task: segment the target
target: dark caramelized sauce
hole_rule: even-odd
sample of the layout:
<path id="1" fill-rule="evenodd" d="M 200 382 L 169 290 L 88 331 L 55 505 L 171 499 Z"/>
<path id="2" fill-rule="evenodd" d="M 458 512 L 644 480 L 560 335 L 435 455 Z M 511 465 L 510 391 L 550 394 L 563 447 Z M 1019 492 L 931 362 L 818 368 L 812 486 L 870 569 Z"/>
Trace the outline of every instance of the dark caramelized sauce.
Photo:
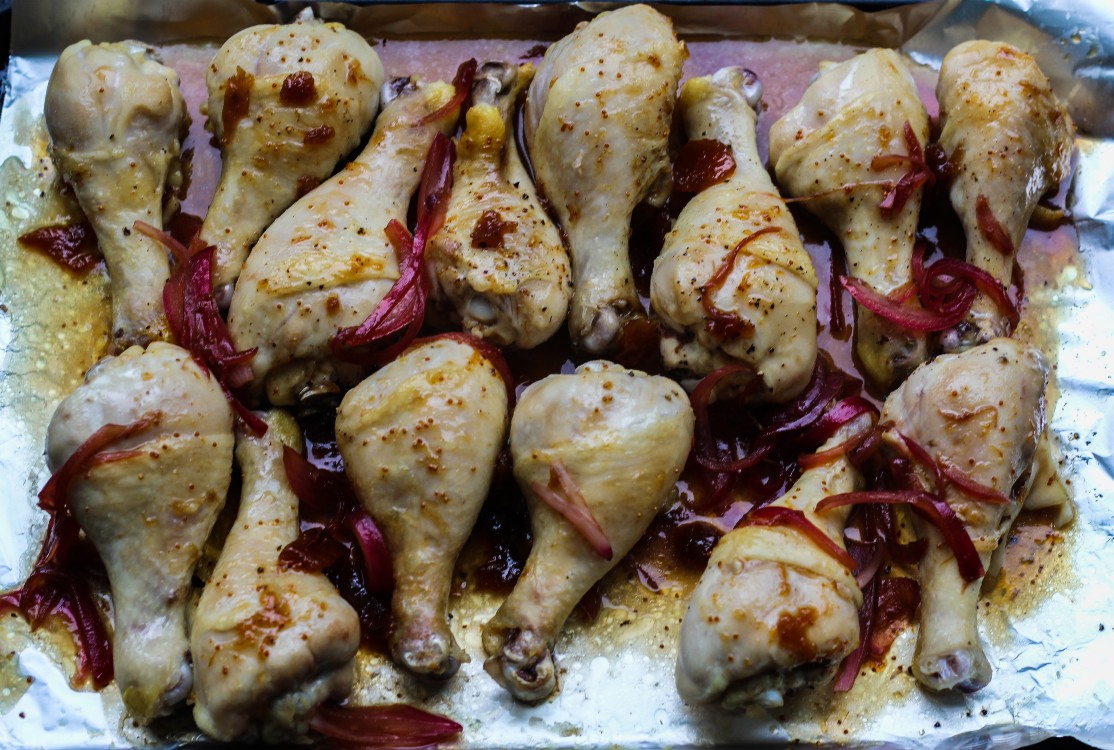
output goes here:
<path id="1" fill-rule="evenodd" d="M 335 135 L 334 129 L 328 125 L 323 125 L 309 130 L 303 135 L 303 141 L 304 145 L 311 146 L 321 145 L 326 143 L 332 139 Z"/>
<path id="2" fill-rule="evenodd" d="M 239 122 L 248 115 L 250 106 L 251 89 L 254 83 L 254 77 L 238 66 L 236 72 L 227 79 L 223 106 L 221 111 L 222 123 L 222 145 L 229 143 Z"/>
<path id="3" fill-rule="evenodd" d="M 471 234 L 471 245 L 476 248 L 498 249 L 502 247 L 506 235 L 514 232 L 518 226 L 517 222 L 503 220 L 502 216 L 495 210 L 486 210 L 477 221 Z"/>
<path id="4" fill-rule="evenodd" d="M 307 175 L 303 175 L 298 178 L 296 183 L 297 191 L 297 197 L 299 198 L 307 194 L 320 184 L 320 180 L 313 176 Z"/>
<path id="5" fill-rule="evenodd" d="M 317 98 L 317 92 L 313 75 L 307 71 L 298 71 L 287 76 L 284 80 L 280 92 L 280 101 L 287 106 L 303 106 L 313 103 Z"/>
<path id="6" fill-rule="evenodd" d="M 816 646 L 808 636 L 808 631 L 817 621 L 819 612 L 813 607 L 804 607 L 794 612 L 782 612 L 778 619 L 776 630 L 780 646 L 793 655 L 802 663 L 808 663 L 814 660 L 817 655 Z"/>
<path id="7" fill-rule="evenodd" d="M 680 150 L 673 164 L 674 189 L 686 193 L 698 193 L 729 178 L 736 171 L 736 164 L 730 146 L 717 140 L 701 139 L 687 142 Z"/>

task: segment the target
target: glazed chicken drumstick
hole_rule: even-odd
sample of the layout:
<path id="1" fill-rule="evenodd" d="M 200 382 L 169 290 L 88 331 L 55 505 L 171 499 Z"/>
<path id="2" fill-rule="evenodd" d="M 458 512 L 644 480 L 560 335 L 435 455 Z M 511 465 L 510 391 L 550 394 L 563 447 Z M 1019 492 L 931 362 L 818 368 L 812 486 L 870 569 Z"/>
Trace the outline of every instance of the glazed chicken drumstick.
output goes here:
<path id="1" fill-rule="evenodd" d="M 298 502 L 287 480 L 283 458 L 284 445 L 301 450 L 302 438 L 298 424 L 286 413 L 275 411 L 262 415 L 270 429 L 260 438 L 237 426 L 235 455 L 243 480 L 238 514 L 225 542 L 218 563 L 204 589 L 192 621 L 191 648 L 194 665 L 196 695 L 193 713 L 197 726 L 209 736 L 224 741 L 259 738 L 276 743 L 305 734 L 308 716 L 321 702 L 346 698 L 353 687 L 355 655 L 361 639 L 357 613 L 338 593 L 323 573 L 284 569 L 279 562 L 280 552 L 300 535 Z"/>
<path id="2" fill-rule="evenodd" d="M 859 643 L 859 610 L 863 595 L 850 570 L 798 528 L 785 525 L 749 525 L 745 522 L 720 539 L 693 594 L 682 625 L 676 672 L 677 689 L 685 702 L 703 704 L 719 701 L 728 709 L 754 703 L 766 707 L 780 707 L 791 690 L 828 681 L 840 663 Z M 807 469 L 787 493 L 768 507 L 798 511 L 842 551 L 843 532 L 851 507 L 816 512 L 816 503 L 833 494 L 857 491 L 863 487 L 863 477 L 845 453 L 823 465 Z M 872 427 L 869 416 L 863 415 L 841 428 L 820 450 L 831 448 Z"/>
<path id="3" fill-rule="evenodd" d="M 953 481 L 945 481 L 940 494 L 963 523 L 984 569 L 1019 510 L 1032 482 L 1035 446 L 1045 424 L 1044 401 L 1047 371 L 1037 351 L 1013 339 L 997 338 L 960 354 L 944 355 L 918 369 L 885 402 L 880 424 L 891 425 L 882 437 L 891 451 L 912 461 L 922 485 L 931 489 L 936 468 L 923 466 L 909 450 L 906 439 L 919 444 L 938 465 L 967 475 L 968 483 L 987 489 L 976 494 Z M 928 550 L 919 567 L 921 589 L 920 628 L 912 672 L 920 683 L 935 690 L 955 689 L 971 693 L 989 684 L 992 672 L 977 631 L 977 608 L 982 577 L 963 576 L 955 553 L 934 526 L 913 515 L 918 535 L 928 539 Z M 997 498 L 979 497 L 997 492 Z"/>
<path id="4" fill-rule="evenodd" d="M 596 360 L 578 367 L 574 375 L 552 375 L 526 388 L 512 418 L 510 440 L 515 476 L 527 499 L 533 533 L 533 547 L 513 591 L 483 630 L 483 645 L 489 657 L 484 668 L 518 700 L 532 703 L 545 699 L 557 686 L 552 650 L 566 620 L 585 593 L 623 558 L 666 504 L 691 448 L 695 420 L 686 393 L 675 382 Z M 593 542 L 583 536 L 585 516 L 597 532 Z M 562 513 L 550 505 L 563 494 Z M 575 527 L 565 512 L 581 517 Z"/>
<path id="5" fill-rule="evenodd" d="M 972 40 L 953 48 L 943 60 L 937 87 L 942 132 L 939 140 L 954 171 L 949 190 L 949 198 L 965 229 L 968 262 L 988 272 L 1007 289 L 1010 285 L 1017 252 L 1038 202 L 1068 177 L 1073 146 L 1073 126 L 1067 112 L 1054 93 L 1050 83 L 1031 56 L 1005 43 Z M 979 294 L 965 322 L 941 335 L 944 349 L 955 352 L 1012 332 L 1006 315 L 986 294 Z"/>
<path id="6" fill-rule="evenodd" d="M 221 47 L 210 66 L 207 78 L 209 124 L 222 153 L 222 173 L 199 236 L 204 245 L 215 245 L 213 280 L 221 306 L 227 308 L 235 281 L 252 246 L 269 224 L 297 199 L 331 175 L 339 160 L 358 145 L 377 113 L 384 74 L 379 57 L 363 37 L 336 23 L 323 23 L 307 11 L 291 24 L 254 26 L 235 34 Z"/>
<path id="7" fill-rule="evenodd" d="M 889 294 L 912 280 L 911 261 L 923 189 L 918 183 L 909 190 L 900 189 L 899 180 L 913 169 L 914 151 L 922 155 L 929 136 L 929 120 L 905 61 L 893 50 L 874 49 L 837 65 L 823 66 L 819 77 L 807 89 L 798 104 L 770 127 L 770 156 L 779 183 L 787 194 L 805 199 L 804 205 L 835 233 L 844 250 L 851 276 L 867 283 L 878 293 Z M 900 327 L 857 305 L 855 316 L 855 351 L 864 374 L 878 385 L 889 389 L 927 358 L 925 334 Z"/>
<path id="8" fill-rule="evenodd" d="M 796 226 L 759 157 L 755 138 L 757 81 L 752 72 L 727 67 L 708 77 L 689 79 L 680 91 L 679 108 L 690 141 L 713 141 L 728 149 L 736 167 L 725 180 L 698 192 L 679 215 L 654 266 L 651 284 L 651 305 L 663 324 L 662 355 L 665 366 L 705 375 L 721 367 L 742 361 L 754 367 L 763 385 L 761 397 L 778 402 L 793 398 L 807 385 L 816 359 L 816 278 L 810 257 L 802 245 Z"/>
<path id="9" fill-rule="evenodd" d="M 119 349 L 169 337 L 161 293 L 169 275 L 169 260 L 163 245 L 132 228 L 137 220 L 161 229 L 168 181 L 181 179 L 178 159 L 187 116 L 176 72 L 156 61 L 148 48 L 135 42 L 94 45 L 85 40 L 63 50 L 48 83 L 45 102 L 45 123 L 51 138 L 51 155 L 63 178 L 73 187 L 76 197 L 95 232 L 109 272 L 112 296 L 112 343 Z"/>
<path id="10" fill-rule="evenodd" d="M 389 642 L 394 660 L 415 675 L 439 680 L 451 677 L 468 657 L 457 644 L 449 627 L 448 610 L 454 565 L 487 496 L 496 459 L 503 446 L 508 412 L 507 390 L 497 369 L 478 349 L 461 340 L 447 337 L 416 344 L 349 392 L 341 403 L 336 422 L 338 445 L 358 497 L 383 533 L 393 564 L 395 588 L 392 600 L 393 625 Z"/>
<path id="11" fill-rule="evenodd" d="M 442 230 L 431 239 L 426 258 L 432 298 L 470 333 L 498 345 L 529 349 L 550 338 L 564 322 L 572 289 L 569 262 L 559 233 L 541 206 L 529 176 L 521 162 L 513 135 L 515 104 L 533 76 L 533 66 L 491 62 L 482 65 L 472 88 L 472 104 L 466 114 L 466 128 L 459 141 L 453 188 Z"/>
<path id="12" fill-rule="evenodd" d="M 548 48 L 528 93 L 524 115 L 525 137 L 540 192 L 545 196 L 567 235 L 575 283 L 569 321 L 573 344 L 593 354 L 612 350 L 626 318 L 642 314 L 628 255 L 631 214 L 669 167 L 667 145 L 676 91 L 687 50 L 674 34 L 670 19 L 645 5 L 635 5 L 600 14 Z"/>
<path id="13" fill-rule="evenodd" d="M 218 382 L 181 347 L 154 341 L 145 351 L 137 346 L 102 361 L 89 373 L 85 382 L 59 405 L 48 428 L 47 451 L 49 465 L 56 470 L 95 432 L 106 425 L 136 425 L 138 431 L 105 447 L 100 461 L 74 479 L 67 497 L 75 519 L 95 546 L 107 569 L 114 607 L 113 651 L 116 680 L 129 715 L 144 725 L 189 697 L 193 682 L 186 631 L 186 616 L 192 572 L 224 501 L 231 478 L 233 442 L 232 412 Z"/>
<path id="14" fill-rule="evenodd" d="M 340 361 L 333 356 L 329 343 L 341 328 L 361 325 L 391 289 L 400 274 L 399 258 L 386 229 L 393 219 L 405 225 L 410 198 L 417 189 L 430 147 L 437 133 L 448 133 L 456 124 L 458 108 L 441 109 L 453 98 L 453 86 L 442 82 L 426 83 L 398 78 L 385 87 L 387 101 L 365 150 L 339 173 L 298 201 L 267 229 L 248 258 L 234 292 L 229 315 L 229 331 L 238 349 L 259 348 L 251 363 L 254 376 L 253 386 L 275 405 L 296 404 L 321 393 L 335 394 L 341 386 L 355 385 L 368 369 Z"/>

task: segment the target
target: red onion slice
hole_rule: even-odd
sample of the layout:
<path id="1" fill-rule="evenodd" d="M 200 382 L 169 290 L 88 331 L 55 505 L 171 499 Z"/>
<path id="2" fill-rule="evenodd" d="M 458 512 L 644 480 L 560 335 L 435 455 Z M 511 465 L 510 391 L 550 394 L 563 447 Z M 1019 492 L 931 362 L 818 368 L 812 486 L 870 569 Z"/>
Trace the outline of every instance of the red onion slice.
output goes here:
<path id="1" fill-rule="evenodd" d="M 443 117 L 453 110 L 461 107 L 470 93 L 473 81 L 478 68 L 477 60 L 473 58 L 460 64 L 452 82 L 454 89 L 454 95 L 448 102 L 437 110 L 425 116 L 419 121 L 419 125 L 426 125 Z"/>
<path id="2" fill-rule="evenodd" d="M 877 503 L 886 504 L 908 504 L 921 516 L 932 523 L 941 533 L 954 553 L 961 577 L 969 584 L 984 576 L 984 569 L 978 553 L 961 521 L 948 504 L 940 498 L 925 492 L 909 491 L 865 491 L 839 494 L 823 499 L 817 506 L 817 512 L 846 505 Z"/>
<path id="3" fill-rule="evenodd" d="M 845 276 L 840 278 L 840 282 L 857 302 L 881 317 L 908 329 L 927 332 L 938 331 L 955 326 L 964 320 L 975 297 L 974 289 L 969 289 L 964 300 L 965 304 L 954 309 L 948 314 L 939 313 L 920 306 L 915 307 L 897 303 L 875 290 L 866 281 Z"/>
<path id="4" fill-rule="evenodd" d="M 79 275 L 83 275 L 95 266 L 101 259 L 95 233 L 88 221 L 73 224 L 42 227 L 22 235 L 18 238 L 19 242 L 46 255 L 61 266 Z"/>
<path id="5" fill-rule="evenodd" d="M 559 459 L 551 464 L 549 485 L 534 481 L 531 487 L 536 496 L 561 515 L 575 528 L 596 553 L 605 559 L 611 560 L 613 556 L 613 549 L 604 531 L 593 515 L 579 488 L 565 466 Z"/>
<path id="6" fill-rule="evenodd" d="M 712 334 L 721 338 L 752 335 L 754 331 L 753 324 L 741 318 L 737 314 L 721 310 L 714 305 L 713 296 L 724 285 L 732 270 L 739 252 L 748 244 L 760 236 L 781 231 L 779 226 L 766 226 L 755 231 L 738 242 L 724 258 L 711 277 L 699 290 L 701 295 L 701 304 L 707 317 L 705 328 Z"/>
<path id="7" fill-rule="evenodd" d="M 451 719 L 406 705 L 360 706 L 325 704 L 315 710 L 308 723 L 312 730 L 346 747 L 377 748 L 402 748 L 435 747 L 440 743 L 452 740 L 462 732 L 463 727 Z"/>
<path id="8" fill-rule="evenodd" d="M 994 215 L 987 198 L 984 194 L 979 194 L 976 199 L 976 221 L 981 234 L 995 250 L 1007 258 L 1013 256 L 1016 250 L 1011 238 L 1004 228 Z"/>
<path id="9" fill-rule="evenodd" d="M 849 570 L 853 570 L 856 564 L 848 552 L 810 521 L 804 513 L 798 510 L 779 506 L 763 506 L 748 513 L 742 521 L 740 525 L 755 526 L 788 526 L 800 531 L 831 557 Z"/>

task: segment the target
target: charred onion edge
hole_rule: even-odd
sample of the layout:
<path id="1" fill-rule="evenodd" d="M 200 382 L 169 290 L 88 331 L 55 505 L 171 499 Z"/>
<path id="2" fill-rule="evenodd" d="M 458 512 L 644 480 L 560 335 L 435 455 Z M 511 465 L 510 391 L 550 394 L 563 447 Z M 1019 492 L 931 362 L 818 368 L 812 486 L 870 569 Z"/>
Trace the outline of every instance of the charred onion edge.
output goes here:
<path id="1" fill-rule="evenodd" d="M 436 747 L 439 743 L 452 740 L 464 730 L 460 724 L 446 717 L 403 704 L 368 706 L 325 704 L 314 709 L 307 726 L 315 732 L 336 742 L 343 747 L 380 748 L 403 748 Z"/>
<path id="2" fill-rule="evenodd" d="M 847 551 L 809 520 L 802 511 L 780 506 L 767 505 L 752 510 L 740 522 L 739 526 L 791 527 L 803 533 L 822 550 L 846 568 L 853 571 L 857 564 Z"/>
<path id="3" fill-rule="evenodd" d="M 818 513 L 831 508 L 848 505 L 878 503 L 887 504 L 907 504 L 921 516 L 932 523 L 940 532 L 952 550 L 961 576 L 966 583 L 971 583 L 984 576 L 984 569 L 978 554 L 962 522 L 945 500 L 926 492 L 910 491 L 862 491 L 837 494 L 821 500 L 816 509 Z"/>
<path id="4" fill-rule="evenodd" d="M 535 482 L 530 486 L 533 492 L 550 507 L 565 518 L 569 522 L 600 557 L 610 561 L 613 557 L 613 549 L 604 531 L 592 513 L 584 497 L 567 468 L 559 458 L 550 463 L 550 476 L 549 483 Z"/>

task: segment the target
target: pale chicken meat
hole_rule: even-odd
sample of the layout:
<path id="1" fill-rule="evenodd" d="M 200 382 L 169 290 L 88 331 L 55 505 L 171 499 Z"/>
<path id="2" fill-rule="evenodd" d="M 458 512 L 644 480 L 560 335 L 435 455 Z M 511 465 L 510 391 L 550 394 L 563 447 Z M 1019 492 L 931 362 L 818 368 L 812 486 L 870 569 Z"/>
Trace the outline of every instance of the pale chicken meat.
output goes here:
<path id="1" fill-rule="evenodd" d="M 64 49 L 51 75 L 45 97 L 45 123 L 51 139 L 50 154 L 63 178 L 69 183 L 95 232 L 110 275 L 112 300 L 112 342 L 117 349 L 167 338 L 169 334 L 163 309 L 162 290 L 169 277 L 169 259 L 162 244 L 133 229 L 137 220 L 161 229 L 168 193 L 181 184 L 180 143 L 188 120 L 177 73 L 158 62 L 150 49 L 136 42 L 94 45 L 84 40 Z"/>
<path id="2" fill-rule="evenodd" d="M 216 54 L 207 73 L 209 125 L 222 154 L 222 173 L 199 235 L 205 245 L 215 245 L 213 280 L 222 307 L 227 307 L 232 287 L 252 246 L 271 222 L 296 200 L 332 174 L 339 160 L 357 147 L 377 113 L 384 71 L 377 54 L 363 37 L 337 23 L 320 22 L 308 10 L 291 24 L 253 26 L 232 36 Z"/>
<path id="3" fill-rule="evenodd" d="M 601 353 L 614 349 L 624 322 L 642 314 L 628 255 L 631 214 L 670 169 L 667 148 L 676 91 L 687 50 L 675 36 L 670 19 L 643 4 L 602 13 L 548 48 L 528 92 L 524 117 L 525 138 L 539 189 L 546 198 L 567 235 L 574 280 L 569 325 L 574 344 L 588 352 Z"/>
<path id="4" fill-rule="evenodd" d="M 749 525 L 745 522 L 720 539 L 691 598 L 681 629 L 676 676 L 677 688 L 684 701 L 695 704 L 722 702 L 728 709 L 750 704 L 779 708 L 791 690 L 828 681 L 840 663 L 859 643 L 859 610 L 863 595 L 851 571 L 797 527 Z M 816 505 L 830 495 L 861 490 L 864 478 L 845 454 L 805 471 L 787 493 L 770 506 L 798 511 L 840 549 L 850 506 L 817 512 Z M 872 427 L 865 414 L 841 428 L 820 450 L 833 447 Z"/>
<path id="5" fill-rule="evenodd" d="M 153 342 L 145 351 L 137 345 L 96 365 L 83 384 L 59 405 L 48 428 L 47 453 L 49 465 L 56 470 L 94 433 L 107 424 L 128 425 L 145 423 L 138 432 L 103 448 L 109 455 L 73 481 L 68 499 L 73 515 L 104 561 L 112 593 L 114 617 L 113 647 L 115 675 L 127 713 L 142 724 L 166 713 L 189 696 L 193 684 L 186 629 L 186 612 L 193 569 L 224 502 L 232 475 L 233 415 L 219 383 L 184 350 L 169 343 Z"/>
<path id="6" fill-rule="evenodd" d="M 433 301 L 467 332 L 501 346 L 529 349 L 550 338 L 565 321 L 572 286 L 569 263 L 560 234 L 540 204 L 532 182 L 521 161 L 514 137 L 515 104 L 533 76 L 533 66 L 492 62 L 481 67 L 472 88 L 472 104 L 466 114 L 466 127 L 459 141 L 453 188 L 442 230 L 432 238 L 425 257 Z"/>
<path id="7" fill-rule="evenodd" d="M 416 675 L 433 680 L 449 679 L 469 657 L 458 645 L 449 626 L 449 599 L 455 563 L 487 496 L 497 456 L 503 447 L 509 408 L 507 390 L 497 368 L 479 350 L 465 340 L 448 337 L 418 343 L 347 393 L 339 408 L 336 425 L 339 448 L 360 501 L 383 533 L 393 564 L 395 587 L 392 599 L 391 653 L 398 664 Z"/>
<path id="8" fill-rule="evenodd" d="M 851 276 L 864 281 L 879 293 L 891 294 L 912 280 L 911 260 L 923 191 L 921 185 L 911 190 L 901 206 L 898 198 L 890 210 L 882 207 L 902 177 L 915 167 L 908 160 L 891 159 L 876 163 L 876 157 L 895 155 L 908 158 L 915 151 L 906 134 L 906 125 L 922 154 L 929 136 L 929 121 L 904 58 L 892 50 L 874 49 L 837 65 L 822 66 L 820 76 L 808 87 L 798 104 L 770 127 L 770 157 L 779 184 L 787 194 L 804 200 L 804 205 L 830 229 L 841 243 Z M 902 328 L 857 305 L 855 316 L 855 352 L 864 374 L 880 387 L 891 388 L 927 358 L 926 334 Z"/>
<path id="9" fill-rule="evenodd" d="M 283 455 L 285 445 L 300 452 L 303 442 L 297 422 L 279 410 L 263 415 L 269 430 L 259 437 L 239 427 L 236 433 L 235 457 L 243 478 L 239 509 L 212 574 L 205 586 L 192 621 L 190 640 L 195 673 L 194 718 L 199 728 L 209 736 L 224 741 L 258 738 L 277 743 L 305 734 L 310 713 L 322 702 L 344 700 L 353 689 L 354 657 L 361 641 L 358 615 L 322 573 L 286 569 L 279 561 L 281 550 L 300 535 L 298 501 L 286 477 Z"/>
<path id="10" fill-rule="evenodd" d="M 940 142 L 954 171 L 949 188 L 950 202 L 962 222 L 967 242 L 966 259 L 1008 288 L 1011 282 L 1017 252 L 1038 202 L 1068 177 L 1073 146 L 1073 124 L 1051 87 L 1051 83 L 1031 56 L 1007 44 L 980 40 L 967 42 L 952 49 L 942 62 L 937 88 L 941 129 Z M 989 296 L 980 293 L 963 323 L 941 335 L 944 349 L 954 352 L 1011 332 L 1008 317 Z"/>
<path id="11" fill-rule="evenodd" d="M 533 535 L 532 549 L 514 589 L 483 630 L 483 645 L 489 657 L 484 668 L 519 701 L 538 702 L 551 694 L 558 683 L 552 651 L 567 619 L 584 594 L 627 554 L 670 498 L 693 443 L 694 416 L 686 394 L 675 382 L 599 360 L 579 366 L 574 374 L 550 376 L 526 388 L 512 418 L 510 440 L 515 477 L 526 497 Z M 566 489 L 570 480 L 607 542 L 609 557 L 538 493 Z"/>
<path id="12" fill-rule="evenodd" d="M 362 153 L 333 177 L 295 203 L 267 229 L 248 258 L 235 289 L 229 313 L 229 330 L 238 349 L 259 348 L 252 362 L 253 387 L 275 405 L 295 404 L 317 393 L 336 393 L 340 387 L 355 385 L 367 372 L 366 368 L 340 362 L 331 353 L 330 342 L 341 328 L 361 325 L 391 289 L 400 274 L 398 257 L 385 229 L 393 219 L 405 225 L 410 201 L 418 186 L 427 155 L 436 133 L 448 133 L 456 126 L 457 108 L 440 111 L 453 98 L 453 86 L 442 82 L 428 84 L 399 78 L 385 87 L 390 100 L 378 118 L 372 138 Z"/>
<path id="13" fill-rule="evenodd" d="M 728 147 L 736 168 L 727 179 L 697 193 L 679 215 L 655 263 L 651 283 L 651 305 L 664 327 L 661 349 L 665 366 L 704 375 L 724 366 L 741 362 L 753 366 L 763 386 L 760 397 L 781 402 L 796 396 L 808 383 L 817 355 L 816 306 L 816 279 L 812 262 L 801 241 L 794 221 L 758 155 L 756 137 L 757 80 L 752 72 L 727 67 L 708 77 L 689 79 L 682 88 L 679 99 L 680 114 L 690 141 L 714 140 Z"/>
<path id="14" fill-rule="evenodd" d="M 948 481 L 939 493 L 963 523 L 984 568 L 1018 512 L 1032 482 L 1034 453 L 1045 423 L 1044 396 L 1048 374 L 1039 352 L 1013 339 L 998 338 L 959 354 L 943 355 L 918 369 L 885 402 L 881 424 L 889 426 L 883 437 L 891 452 L 911 458 L 902 436 L 920 444 L 938 464 L 953 467 L 978 484 L 1002 494 L 1009 501 L 999 505 L 972 494 L 954 482 Z M 977 610 L 982 579 L 964 581 L 955 554 L 934 526 L 913 515 L 918 535 L 928 539 L 927 552 L 919 567 L 921 588 L 920 627 L 912 671 L 920 683 L 934 690 L 976 691 L 987 685 L 993 674 L 978 635 Z M 923 486 L 932 489 L 931 469 L 913 461 Z"/>

